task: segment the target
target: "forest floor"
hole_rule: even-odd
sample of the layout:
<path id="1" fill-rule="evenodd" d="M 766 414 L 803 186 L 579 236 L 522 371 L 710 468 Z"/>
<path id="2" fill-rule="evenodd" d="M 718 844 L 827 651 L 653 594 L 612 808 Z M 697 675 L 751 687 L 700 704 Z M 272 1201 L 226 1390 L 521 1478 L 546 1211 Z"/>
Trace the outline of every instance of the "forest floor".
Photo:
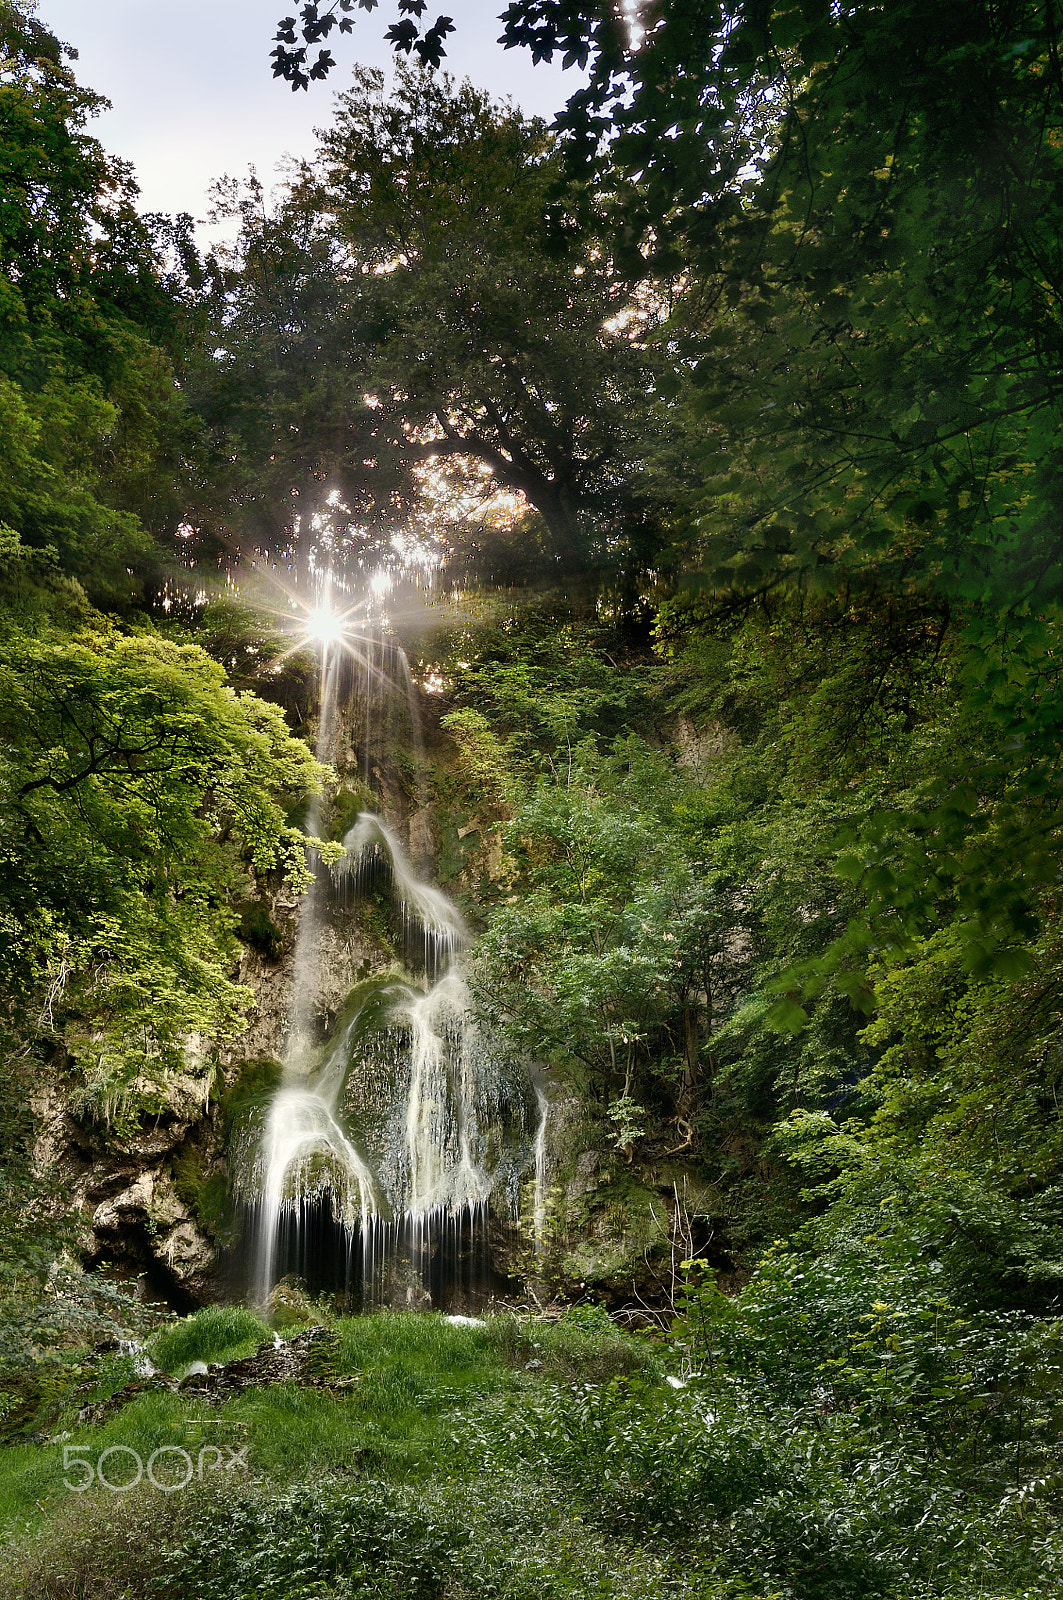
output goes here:
<path id="1" fill-rule="evenodd" d="M 573 1308 L 556 1322 L 504 1314 L 480 1320 L 384 1313 L 273 1334 L 247 1310 L 217 1307 L 163 1327 L 143 1350 L 97 1350 L 30 1394 L 2 1452 L 0 1598 L 91 1600 L 386 1600 L 561 1600 L 565 1597 L 852 1600 L 865 1596 L 1029 1596 L 1039 1592 L 1012 1573 L 995 1585 L 986 1510 L 951 1497 L 941 1476 L 896 1453 L 871 1462 L 847 1418 L 802 1424 L 769 1394 L 751 1395 L 725 1380 L 691 1374 L 687 1348 L 660 1335 L 623 1333 L 597 1308 Z"/>
<path id="2" fill-rule="evenodd" d="M 3 1452 L 0 1521 L 5 1548 L 3 1596 L 268 1596 L 492 1594 L 648 1594 L 674 1592 L 667 1559 L 617 1551 L 604 1531 L 586 1526 L 578 1504 L 541 1481 L 485 1470 L 488 1441 L 550 1386 L 661 1385 L 661 1355 L 646 1341 L 612 1331 L 597 1317 L 552 1323 L 509 1317 L 451 1323 L 441 1316 L 385 1314 L 333 1321 L 330 1327 L 287 1331 L 280 1346 L 249 1313 L 216 1309 L 165 1328 L 148 1346 L 157 1371 L 146 1377 L 141 1351 L 98 1351 L 43 1387 Z"/>

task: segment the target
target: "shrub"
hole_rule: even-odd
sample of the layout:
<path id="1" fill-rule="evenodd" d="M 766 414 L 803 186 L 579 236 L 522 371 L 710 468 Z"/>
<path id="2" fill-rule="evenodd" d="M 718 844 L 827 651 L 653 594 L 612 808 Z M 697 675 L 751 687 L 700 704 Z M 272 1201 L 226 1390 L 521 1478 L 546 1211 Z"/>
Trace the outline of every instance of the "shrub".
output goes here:
<path id="1" fill-rule="evenodd" d="M 649 1383 L 661 1376 L 661 1361 L 653 1346 L 620 1330 L 602 1307 L 595 1306 L 570 1307 L 558 1321 L 550 1322 L 501 1314 L 487 1320 L 484 1338 L 512 1364 L 526 1368 L 529 1362 L 538 1362 L 544 1376 L 567 1381 L 607 1382 L 616 1377 L 641 1377 Z"/>

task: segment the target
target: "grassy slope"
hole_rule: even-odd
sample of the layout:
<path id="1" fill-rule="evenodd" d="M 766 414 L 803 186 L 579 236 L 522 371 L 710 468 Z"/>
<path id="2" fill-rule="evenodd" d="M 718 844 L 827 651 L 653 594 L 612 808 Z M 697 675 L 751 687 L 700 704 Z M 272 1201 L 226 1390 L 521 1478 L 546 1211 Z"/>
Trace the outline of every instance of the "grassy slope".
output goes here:
<path id="1" fill-rule="evenodd" d="M 335 1392 L 284 1384 L 238 1392 L 216 1408 L 194 1393 L 146 1392 L 95 1427 L 78 1426 L 77 1409 L 107 1396 L 135 1377 L 130 1357 L 111 1357 L 100 1366 L 91 1389 L 53 1394 L 36 1420 L 52 1442 L 8 1446 L 3 1455 L 0 1524 L 8 1544 L 0 1595 L 11 1596 L 179 1594 L 331 1594 L 335 1591 L 294 1575 L 306 1563 L 306 1550 L 279 1555 L 275 1583 L 258 1571 L 244 1589 L 226 1587 L 238 1553 L 224 1541 L 285 1551 L 294 1535 L 321 1544 L 307 1529 L 315 1506 L 334 1532 L 364 1500 L 366 1529 L 390 1527 L 390 1556 L 370 1551 L 365 1582 L 383 1587 L 335 1593 L 435 1593 L 435 1587 L 406 1589 L 400 1573 L 388 1574 L 388 1559 L 425 1564 L 425 1527 L 437 1526 L 437 1559 L 452 1567 L 447 1551 L 455 1537 L 474 1548 L 472 1588 L 492 1593 L 488 1568 L 512 1565 L 518 1547 L 530 1595 L 556 1592 L 541 1563 L 556 1569 L 557 1593 L 595 1593 L 604 1553 L 571 1514 L 559 1517 L 533 1483 L 481 1483 L 480 1434 L 466 1426 L 469 1418 L 518 1414 L 527 1396 L 550 1382 L 605 1381 L 624 1374 L 659 1382 L 659 1364 L 649 1346 L 600 1325 L 537 1325 L 499 1317 L 480 1327 L 450 1325 L 439 1315 L 384 1315 L 336 1321 L 325 1367 L 329 1378 L 354 1380 Z M 195 1459 L 205 1444 L 236 1450 L 247 1445 L 248 1472 L 204 1474 L 203 1483 L 166 1497 L 142 1483 L 123 1495 L 95 1487 L 80 1495 L 64 1488 L 63 1445 L 82 1446 L 91 1462 L 113 1445 L 135 1450 L 145 1462 L 161 1445 L 185 1448 Z M 247 1313 L 212 1309 L 157 1336 L 151 1353 L 162 1368 L 178 1376 L 194 1361 L 235 1360 L 257 1347 L 267 1330 Z M 200 1559 L 218 1575 L 171 1576 L 158 1591 L 165 1547 L 176 1549 L 200 1526 Z M 348 1582 L 357 1563 L 360 1530 L 348 1528 L 338 1561 Z M 107 1462 L 107 1474 L 119 1482 L 134 1469 L 130 1457 L 118 1455 Z M 256 1521 L 266 1510 L 272 1520 L 267 1540 Z M 642 1562 L 638 1586 L 617 1592 L 646 1594 Z"/>
<path id="2" fill-rule="evenodd" d="M 867 1427 L 853 1408 L 787 1402 L 784 1386 L 710 1366 L 684 1387 L 665 1381 L 684 1349 L 624 1335 L 595 1310 L 572 1310 L 556 1325 L 502 1315 L 479 1326 L 453 1326 L 437 1314 L 385 1314 L 334 1323 L 332 1341 L 313 1346 L 312 1374 L 332 1389 L 289 1383 L 241 1390 L 216 1405 L 194 1392 L 145 1392 L 94 1428 L 77 1425 L 77 1409 L 130 1382 L 129 1359 L 110 1359 L 78 1393 L 56 1386 L 35 1420 L 51 1442 L 8 1446 L 2 1456 L 0 1600 L 517 1600 L 873 1600 L 1027 1600 L 1063 1590 L 1063 1548 L 1052 1504 L 987 1485 L 964 1490 L 944 1459 L 928 1454 L 918 1416 L 900 1418 L 897 1428 Z M 202 1481 L 171 1495 L 140 1484 L 127 1493 L 63 1488 L 62 1444 L 86 1446 L 90 1461 L 115 1444 L 148 1456 L 159 1447 L 247 1449 L 247 1471 L 206 1473 Z M 237 1359 L 268 1331 L 245 1311 L 214 1308 L 158 1334 L 152 1352 L 176 1376 L 196 1360 Z M 109 1469 L 117 1480 L 130 1461 L 118 1456 Z"/>

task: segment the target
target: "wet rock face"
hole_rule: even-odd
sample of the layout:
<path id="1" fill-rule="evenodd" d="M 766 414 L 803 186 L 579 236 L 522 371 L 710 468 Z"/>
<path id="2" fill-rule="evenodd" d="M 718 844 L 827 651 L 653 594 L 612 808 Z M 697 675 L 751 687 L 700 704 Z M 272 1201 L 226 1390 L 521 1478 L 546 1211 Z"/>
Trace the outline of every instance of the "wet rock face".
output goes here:
<path id="1" fill-rule="evenodd" d="M 129 1185 L 95 1206 L 89 1213 L 82 1243 L 88 1265 L 110 1264 L 122 1271 L 146 1276 L 152 1292 L 161 1293 L 180 1307 L 205 1304 L 217 1298 L 219 1292 L 217 1251 L 177 1193 L 170 1169 L 162 1163 L 144 1167 Z M 79 1209 L 85 1217 L 93 1196 L 87 1191 L 101 1187 L 101 1180 L 94 1168 L 81 1187 L 84 1199 Z M 114 1182 L 113 1174 L 102 1174 L 104 1185 Z"/>
<path id="2" fill-rule="evenodd" d="M 215 1050 L 221 1076 L 204 1103 L 206 1040 L 189 1045 L 189 1071 L 201 1092 L 182 1092 L 169 1110 L 123 1135 L 71 1112 L 60 1072 L 41 1098 L 38 1167 L 56 1173 L 55 1211 L 76 1216 L 85 1263 L 144 1279 L 149 1292 L 183 1310 L 228 1297 L 233 1292 L 220 1261 L 221 1217 L 201 1203 L 200 1193 L 208 1181 L 225 1198 L 230 1109 L 244 1070 L 284 1059 L 296 990 L 295 955 L 301 904 L 285 885 L 269 887 L 249 882 L 241 933 L 245 939 L 236 976 L 255 996 L 243 1032 Z M 512 1175 L 523 1221 L 514 1227 L 501 1216 L 491 1218 L 491 1253 L 502 1293 L 533 1281 L 546 1295 L 600 1292 L 617 1301 L 657 1293 L 658 1260 L 667 1256 L 667 1195 L 623 1172 L 614 1151 L 594 1148 L 602 1130 L 591 1126 L 578 1098 L 553 1098 L 544 1173 L 549 1194 L 539 1213 L 531 1165 Z M 502 844 L 495 817 L 446 815 L 414 800 L 412 790 L 375 757 L 371 775 L 378 802 L 407 842 L 411 863 L 424 877 L 449 851 L 446 881 L 476 897 L 487 883 L 495 894 L 502 869 Z M 317 1041 L 333 1025 L 354 986 L 372 974 L 392 969 L 401 953 L 367 895 L 360 905 L 326 897 L 312 931 Z M 349 810 L 353 819 L 369 792 L 354 782 L 360 770 L 359 740 L 344 734 L 336 762 L 343 784 L 350 778 Z M 422 1277 L 396 1274 L 386 1288 L 387 1303 L 415 1310 L 429 1302 Z M 705 762 L 715 751 L 697 744 L 691 733 L 689 759 Z M 329 824 L 333 838 L 341 831 L 338 811 Z"/>
<path id="3" fill-rule="evenodd" d="M 227 1044 L 220 1079 L 206 1108 L 184 1099 L 181 1110 L 148 1119 L 125 1135 L 72 1114 L 60 1076 L 39 1097 L 38 1165 L 55 1173 L 55 1211 L 76 1217 L 84 1263 L 143 1280 L 145 1293 L 182 1311 L 230 1297 L 233 1290 L 218 1247 L 217 1227 L 205 1222 L 193 1186 L 181 1179 L 184 1168 L 194 1167 L 198 1185 L 210 1178 L 225 1195 L 228 1123 L 223 1097 L 237 1089 L 243 1073 L 284 1053 L 291 987 L 290 961 L 269 962 L 250 950 L 241 964 L 241 978 L 255 990 L 257 1002 L 245 1034 Z M 659 1300 L 665 1291 L 669 1254 L 669 1190 L 626 1167 L 614 1151 L 594 1147 L 596 1134 L 578 1097 L 557 1097 L 551 1102 L 542 1239 L 535 1238 L 531 1167 L 521 1177 L 521 1224 L 491 1218 L 491 1254 L 501 1293 L 514 1293 L 530 1282 L 541 1297 L 599 1295 L 615 1304 Z M 322 928 L 323 954 L 337 996 L 373 953 L 337 920 Z M 430 1302 L 421 1281 L 395 1279 L 383 1298 L 397 1309 L 421 1309 Z"/>
<path id="4" fill-rule="evenodd" d="M 274 1061 L 284 1055 L 293 988 L 292 952 L 297 910 L 280 892 L 265 899 L 268 916 L 284 937 L 276 960 L 249 945 L 243 949 L 237 978 L 255 995 L 244 1032 L 217 1051 L 218 1073 L 208 1094 L 207 1041 L 189 1041 L 188 1076 L 175 1079 L 172 1107 L 161 1114 L 143 1117 L 137 1127 L 123 1132 L 70 1110 L 69 1092 L 60 1064 L 34 1101 L 39 1127 L 34 1158 L 38 1171 L 54 1177 L 53 1215 L 75 1218 L 83 1263 L 142 1281 L 145 1294 L 183 1311 L 227 1297 L 228 1289 L 216 1236 L 222 1217 L 203 1216 L 195 1194 L 209 1178 L 223 1194 L 226 1185 L 229 1130 L 222 1103 L 250 1062 Z M 338 915 L 323 920 L 318 955 L 325 978 L 324 1003 L 339 1006 L 368 960 L 379 959 L 347 917 Z M 193 1169 L 194 1182 L 181 1181 L 182 1170 Z"/>
<path id="5" fill-rule="evenodd" d="M 430 872 L 435 861 L 436 849 L 435 829 L 433 809 L 425 805 L 412 813 L 409 823 L 409 849 L 410 857 L 417 870 L 423 873 Z"/>
<path id="6" fill-rule="evenodd" d="M 144 1293 L 183 1311 L 227 1297 L 228 1290 L 216 1235 L 220 1217 L 204 1221 L 194 1193 L 209 1178 L 224 1193 L 229 1129 L 220 1105 L 250 1061 L 275 1060 L 284 1054 L 293 987 L 292 954 L 297 907 L 280 893 L 267 898 L 268 915 L 285 936 L 277 959 L 245 946 L 237 976 L 255 995 L 245 1031 L 217 1052 L 219 1071 L 208 1096 L 209 1069 L 205 1063 L 206 1041 L 189 1041 L 189 1077 L 175 1080 L 173 1107 L 124 1132 L 70 1110 L 69 1090 L 59 1063 L 33 1105 L 38 1119 L 35 1161 L 38 1171 L 54 1178 L 52 1215 L 74 1217 L 84 1265 L 142 1281 Z M 367 962 L 379 957 L 358 934 L 350 918 L 337 915 L 322 922 L 318 955 L 325 978 L 324 1003 L 339 1006 Z M 180 1182 L 181 1168 L 191 1166 L 197 1177 L 192 1184 Z"/>
<path id="7" fill-rule="evenodd" d="M 591 1296 L 615 1307 L 654 1309 L 672 1304 L 677 1286 L 677 1263 L 694 1253 L 694 1220 L 709 1206 L 708 1196 L 687 1187 L 684 1172 L 662 1163 L 629 1164 L 615 1147 L 603 1141 L 604 1129 L 592 1120 L 583 1101 L 572 1095 L 551 1101 L 540 1236 L 533 1250 L 527 1242 L 511 1259 L 536 1296 L 578 1300 Z"/>
<path id="8" fill-rule="evenodd" d="M 196 1123 L 176 1114 L 154 1117 L 124 1136 L 71 1113 L 62 1082 L 55 1081 L 38 1097 L 39 1134 L 35 1153 L 38 1170 L 54 1177 L 54 1213 L 76 1218 L 79 1244 L 86 1266 L 111 1268 L 121 1276 L 142 1279 L 146 1294 L 170 1300 L 180 1310 L 218 1298 L 217 1252 L 175 1187 L 172 1161 L 195 1130 L 211 1132 L 210 1114 L 201 1112 Z"/>
<path id="9" fill-rule="evenodd" d="M 137 1127 L 124 1131 L 71 1111 L 71 1084 L 60 1061 L 36 1098 L 36 1168 L 50 1179 L 52 1215 L 74 1218 L 84 1264 L 143 1280 L 145 1292 L 182 1310 L 227 1297 L 220 1255 L 230 1130 L 227 1105 L 249 1064 L 275 1062 L 284 1058 L 296 985 L 294 956 L 303 901 L 287 886 L 249 880 L 246 901 L 239 906 L 242 946 L 238 969 L 231 975 L 254 995 L 242 1034 L 219 1044 L 208 1040 L 187 1040 L 185 1073 L 175 1075 L 173 1102 L 161 1115 L 144 1116 Z M 392 966 L 396 954 L 344 904 L 327 904 L 313 931 L 321 1028 L 328 1027 L 356 982 L 370 970 Z M 408 833 L 411 854 L 417 862 L 429 863 L 436 848 L 432 808 L 416 803 L 387 760 L 384 745 L 372 751 L 372 778 L 387 810 Z M 356 705 L 341 729 L 336 765 L 353 786 L 350 806 L 361 810 L 368 794 L 360 780 L 364 756 L 365 707 Z M 208 1186 L 210 1205 L 201 1203 Z M 210 1083 L 213 1062 L 219 1075 Z"/>

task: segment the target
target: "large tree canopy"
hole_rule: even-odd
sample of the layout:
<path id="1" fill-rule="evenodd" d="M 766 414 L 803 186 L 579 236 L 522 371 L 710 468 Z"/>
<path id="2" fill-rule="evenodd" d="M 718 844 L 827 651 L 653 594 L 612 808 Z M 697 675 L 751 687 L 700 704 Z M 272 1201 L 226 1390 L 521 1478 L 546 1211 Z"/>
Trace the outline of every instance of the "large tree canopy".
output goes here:
<path id="1" fill-rule="evenodd" d="M 586 66 L 589 77 L 557 120 L 567 160 L 596 181 L 612 224 L 610 253 L 641 279 L 649 255 L 668 273 L 682 263 L 693 285 L 675 347 L 705 391 L 708 426 L 703 472 L 718 458 L 725 515 L 705 553 L 712 568 L 744 587 L 817 574 L 828 582 L 889 550 L 907 577 L 920 572 L 953 593 L 1013 605 L 1057 579 L 1055 377 L 1059 362 L 1060 14 L 1054 0 L 964 0 L 929 17 L 910 0 L 894 5 L 672 3 L 641 6 L 631 22 L 615 8 L 556 0 L 518 0 L 504 12 L 504 43 Z M 735 466 L 742 477 L 738 517 L 726 515 Z M 303 12 L 310 33 L 333 26 L 316 5 Z"/>
<path id="2" fill-rule="evenodd" d="M 488 482 L 535 508 L 546 566 L 566 571 L 630 559 L 653 547 L 654 507 L 640 465 L 660 428 L 646 338 L 662 308 L 647 288 L 637 300 L 616 268 L 610 235 L 574 213 L 581 196 L 564 188 L 558 157 L 545 127 L 475 90 L 413 70 L 400 71 L 393 95 L 384 95 L 382 75 L 359 69 L 322 138 L 319 154 L 286 190 L 274 215 L 263 210 L 259 191 L 231 197 L 243 227 L 235 263 L 218 288 L 214 309 L 215 347 L 194 378 L 189 392 L 216 432 L 222 458 L 235 456 L 236 474 L 228 474 L 235 522 L 277 541 L 295 511 L 304 518 L 329 493 L 338 494 L 353 520 L 394 528 L 454 467 L 468 480 L 471 463 Z"/>

